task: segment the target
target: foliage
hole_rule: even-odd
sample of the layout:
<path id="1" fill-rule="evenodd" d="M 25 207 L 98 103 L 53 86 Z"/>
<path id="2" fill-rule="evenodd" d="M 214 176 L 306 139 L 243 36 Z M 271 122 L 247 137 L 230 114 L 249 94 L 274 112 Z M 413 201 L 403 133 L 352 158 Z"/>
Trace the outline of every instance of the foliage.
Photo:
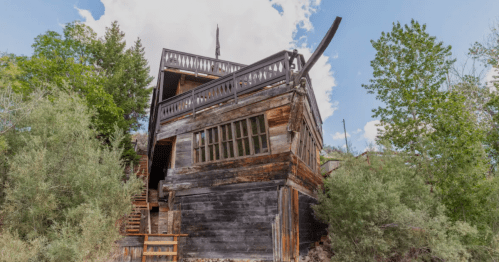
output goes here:
<path id="1" fill-rule="evenodd" d="M 34 53 L 32 57 L 18 57 L 18 64 L 22 71 L 21 79 L 22 81 L 22 87 L 21 92 L 28 95 L 33 90 L 41 86 L 48 88 L 56 87 L 61 90 L 72 91 L 80 95 L 87 103 L 89 107 L 95 109 L 96 114 L 93 116 L 92 123 L 98 131 L 101 136 L 108 137 L 114 132 L 113 128 L 115 124 L 121 122 L 123 110 L 114 103 L 112 95 L 106 92 L 103 86 L 104 78 L 98 74 L 94 67 L 89 60 L 92 56 L 91 49 L 87 46 L 95 40 L 96 35 L 91 28 L 77 22 L 73 22 L 66 25 L 63 30 L 63 35 L 53 31 L 49 31 L 44 34 L 37 36 L 33 45 Z"/>
<path id="2" fill-rule="evenodd" d="M 124 131 L 127 137 L 131 132 L 140 128 L 139 120 L 145 120 L 149 97 L 152 90 L 146 86 L 154 79 L 149 76 L 149 68 L 145 59 L 145 52 L 139 38 L 130 49 L 125 49 L 124 33 L 120 31 L 117 22 L 112 23 L 111 28 L 107 28 L 105 37 L 98 40 L 95 33 L 90 27 L 78 22 L 67 23 L 63 30 L 63 35 L 53 31 L 49 31 L 36 37 L 33 46 L 35 54 L 31 57 L 21 57 L 17 58 L 21 73 L 21 87 L 16 89 L 28 95 L 36 87 L 50 83 L 47 88 L 54 86 L 62 90 L 75 92 L 85 99 L 89 107 L 95 109 L 92 123 L 102 138 L 108 143 L 115 126 Z M 123 142 L 124 149 L 123 158 L 128 161 L 137 161 L 138 157 L 133 150 L 130 140 L 126 138 Z"/>
<path id="3" fill-rule="evenodd" d="M 120 30 L 118 23 L 114 21 L 110 28 L 106 28 L 106 32 L 104 38 L 98 41 L 94 41 L 92 45 L 93 51 L 93 57 L 92 62 L 97 65 L 105 79 L 104 87 L 107 93 L 111 94 L 115 102 L 124 112 L 124 123 L 119 127 L 129 130 L 137 131 L 140 126 L 138 120 L 144 120 L 146 116 L 146 110 L 148 106 L 149 96 L 153 88 L 146 88 L 154 78 L 149 76 L 149 67 L 147 62 L 144 57 L 145 52 L 140 39 L 137 39 L 131 49 L 125 50 L 126 44 L 124 40 L 125 33 Z"/>
<path id="4" fill-rule="evenodd" d="M 41 252 L 44 243 L 44 239 L 40 238 L 30 241 L 23 241 L 19 238 L 17 234 L 12 234 L 7 231 L 0 235 L 0 262 L 28 262 L 32 261 L 35 262 L 38 254 Z"/>
<path id="5" fill-rule="evenodd" d="M 440 102 L 445 100 L 445 95 L 439 91 L 454 61 L 446 58 L 451 54 L 449 46 L 444 46 L 442 42 L 437 42 L 435 37 L 429 35 L 426 31 L 426 25 L 421 25 L 412 19 L 410 25 L 402 26 L 398 22 L 393 24 L 392 31 L 388 33 L 382 32 L 381 37 L 376 41 L 370 40 L 377 52 L 375 58 L 371 62 L 374 72 L 369 85 L 362 85 L 372 94 L 376 93 L 376 98 L 384 102 L 387 106 L 373 109 L 374 117 L 380 117 L 385 130 L 380 138 L 388 139 L 394 146 L 416 152 L 422 150 L 419 139 L 421 135 L 431 131 L 432 125 L 431 121 Z"/>
<path id="6" fill-rule="evenodd" d="M 465 245 L 466 238 L 474 238 L 477 234 L 477 230 L 465 222 L 453 222 L 445 214 L 445 207 L 430 192 L 430 187 L 418 173 L 418 170 L 407 155 L 386 150 L 383 155 L 369 153 L 369 163 L 363 158 L 351 158 L 342 163 L 342 167 L 324 181 L 324 192 L 319 192 L 319 204 L 314 207 L 316 214 L 329 224 L 329 235 L 335 254 L 332 261 L 407 261 L 411 260 L 424 261 L 464 261 L 472 257 Z"/>
<path id="7" fill-rule="evenodd" d="M 117 221 L 125 214 L 131 211 L 131 196 L 141 191 L 141 183 L 134 177 L 124 185 L 121 179 L 125 168 L 120 158 L 123 150 L 118 147 L 123 137 L 118 129 L 113 135 L 110 147 L 102 148 L 94 130 L 90 128 L 92 111 L 88 109 L 84 101 L 74 94 L 52 89 L 49 95 L 36 103 L 33 110 L 20 121 L 15 129 L 11 129 L 3 135 L 10 146 L 5 194 L 5 201 L 1 208 L 0 216 L 4 216 L 5 227 L 4 232 L 10 232 L 11 236 L 2 236 L 2 241 L 14 237 L 12 249 L 5 247 L 7 253 L 14 250 L 29 249 L 37 243 L 44 243 L 33 261 L 66 261 L 99 260 L 107 255 L 115 240 L 119 238 Z M 40 92 L 35 90 L 32 96 Z M 36 100 L 28 99 L 26 103 Z"/>

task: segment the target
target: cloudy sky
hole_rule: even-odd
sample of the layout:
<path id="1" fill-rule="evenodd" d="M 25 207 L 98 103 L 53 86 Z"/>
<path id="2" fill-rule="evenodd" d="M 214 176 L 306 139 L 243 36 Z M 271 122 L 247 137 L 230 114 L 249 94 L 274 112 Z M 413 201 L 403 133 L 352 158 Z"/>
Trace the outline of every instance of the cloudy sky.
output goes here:
<path id="1" fill-rule="evenodd" d="M 372 118 L 372 109 L 381 105 L 373 95 L 368 95 L 360 84 L 367 84 L 372 75 L 370 61 L 374 58 L 375 52 L 369 40 L 379 38 L 382 31 L 390 31 L 393 22 L 409 23 L 411 18 L 427 24 L 427 31 L 448 45 L 452 45 L 452 51 L 458 65 L 465 62 L 467 50 L 473 42 L 483 40 L 490 30 L 490 26 L 499 22 L 499 1 L 495 0 L 362 0 L 339 1 L 315 0 L 261 0 L 241 1 L 231 0 L 189 1 L 143 0 L 139 1 L 123 0 L 50 0 L 44 1 L 0 0 L 0 51 L 23 55 L 31 55 L 33 39 L 38 35 L 48 30 L 61 32 L 63 24 L 76 20 L 83 21 L 90 26 L 101 36 L 112 21 L 117 20 L 126 35 L 126 40 L 129 45 L 138 37 L 142 39 L 151 70 L 151 75 L 155 76 L 158 69 L 161 47 L 207 56 L 214 57 L 216 26 L 220 26 L 221 59 L 247 64 L 252 63 L 284 49 L 291 50 L 296 48 L 308 58 L 329 28 L 336 16 L 341 16 L 343 20 L 333 41 L 311 71 L 311 76 L 324 124 L 323 128 L 325 144 L 343 146 L 345 142 L 342 120 L 346 120 L 347 136 L 356 151 L 361 152 L 375 139 L 377 119 Z"/>

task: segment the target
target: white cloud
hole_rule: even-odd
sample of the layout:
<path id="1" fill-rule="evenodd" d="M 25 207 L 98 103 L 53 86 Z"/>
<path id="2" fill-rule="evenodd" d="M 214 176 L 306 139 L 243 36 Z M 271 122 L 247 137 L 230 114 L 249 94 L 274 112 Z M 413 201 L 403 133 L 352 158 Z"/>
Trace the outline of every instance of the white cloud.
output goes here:
<path id="1" fill-rule="evenodd" d="M 499 82 L 499 79 L 494 79 L 494 76 L 499 77 L 499 70 L 495 68 L 492 68 L 486 73 L 485 80 L 487 84 L 485 85 L 489 88 L 490 92 L 494 92 L 497 91 L 497 90 L 493 83 L 495 82 Z"/>
<path id="2" fill-rule="evenodd" d="M 367 122 L 365 126 L 364 127 L 364 132 L 363 137 L 366 138 L 367 142 L 370 143 L 374 143 L 378 133 L 378 129 L 381 130 L 385 130 L 383 129 L 385 128 L 376 126 L 376 125 L 380 124 L 380 121 L 378 120 L 372 120 L 374 121 Z"/>
<path id="3" fill-rule="evenodd" d="M 344 139 L 345 137 L 345 133 L 341 133 L 337 132 L 335 134 L 331 134 L 332 139 L 335 140 Z M 348 137 L 352 136 L 347 132 L 346 135 Z"/>
<path id="4" fill-rule="evenodd" d="M 363 131 L 361 130 L 363 129 L 358 128 L 357 130 L 352 133 L 354 134 L 358 134 Z"/>
<path id="5" fill-rule="evenodd" d="M 79 13 L 84 19 L 86 24 L 93 28 L 100 37 L 104 36 L 105 28 L 110 26 L 112 21 L 117 20 L 121 28 L 126 34 L 125 38 L 129 47 L 139 36 L 146 49 L 146 58 L 149 62 L 152 76 L 156 77 L 162 48 L 166 48 L 205 56 L 214 57 L 215 49 L 216 26 L 219 25 L 220 33 L 221 59 L 246 64 L 250 64 L 284 49 L 291 50 L 296 47 L 307 59 L 311 54 L 311 50 L 302 45 L 298 46 L 293 39 L 298 27 L 309 31 L 314 29 L 309 17 L 318 9 L 321 0 L 294 0 L 290 1 L 278 0 L 263 0 L 241 1 L 226 0 L 202 1 L 163 1 L 101 0 L 105 8 L 105 13 L 96 21 L 88 10 L 77 9 Z M 331 116 L 336 108 L 335 102 L 330 101 L 331 90 L 336 84 L 328 61 L 329 57 L 322 55 L 310 72 L 316 97 L 323 120 Z M 283 11 L 281 15 L 272 5 L 281 6 Z"/>

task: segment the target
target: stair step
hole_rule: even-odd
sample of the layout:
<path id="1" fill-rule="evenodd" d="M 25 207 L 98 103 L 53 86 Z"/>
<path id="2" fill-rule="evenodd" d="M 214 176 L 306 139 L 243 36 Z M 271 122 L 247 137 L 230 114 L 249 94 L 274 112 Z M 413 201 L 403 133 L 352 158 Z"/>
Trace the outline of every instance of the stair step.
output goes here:
<path id="1" fill-rule="evenodd" d="M 144 241 L 144 244 L 147 245 L 174 245 L 178 244 L 178 241 Z"/>
<path id="2" fill-rule="evenodd" d="M 155 255 L 160 256 L 162 255 L 167 256 L 173 256 L 171 255 L 176 256 L 177 254 L 177 252 L 143 252 L 143 255 L 146 256 L 157 256 Z"/>

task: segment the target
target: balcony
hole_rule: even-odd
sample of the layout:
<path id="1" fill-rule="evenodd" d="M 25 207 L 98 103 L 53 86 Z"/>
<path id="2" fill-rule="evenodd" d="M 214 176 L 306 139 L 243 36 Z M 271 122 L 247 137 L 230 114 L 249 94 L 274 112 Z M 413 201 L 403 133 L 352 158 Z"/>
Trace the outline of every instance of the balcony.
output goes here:
<path id="1" fill-rule="evenodd" d="M 280 83 L 289 83 L 293 69 L 300 70 L 305 63 L 303 56 L 299 54 L 291 66 L 289 62 L 292 52 L 282 51 L 257 62 L 247 66 L 235 63 L 171 50 L 163 49 L 158 78 L 158 85 L 153 95 L 149 125 L 150 138 L 150 146 L 161 123 L 189 114 L 193 114 L 197 111 L 233 99 L 237 102 L 237 96 L 255 91 L 264 87 Z M 190 72 L 196 75 L 202 74 L 220 77 L 201 85 L 187 92 L 174 96 L 162 101 L 158 98 L 163 97 L 161 88 L 163 79 L 163 72 L 166 68 Z M 322 122 L 309 76 L 307 74 L 307 96 L 318 130 L 322 130 Z"/>

